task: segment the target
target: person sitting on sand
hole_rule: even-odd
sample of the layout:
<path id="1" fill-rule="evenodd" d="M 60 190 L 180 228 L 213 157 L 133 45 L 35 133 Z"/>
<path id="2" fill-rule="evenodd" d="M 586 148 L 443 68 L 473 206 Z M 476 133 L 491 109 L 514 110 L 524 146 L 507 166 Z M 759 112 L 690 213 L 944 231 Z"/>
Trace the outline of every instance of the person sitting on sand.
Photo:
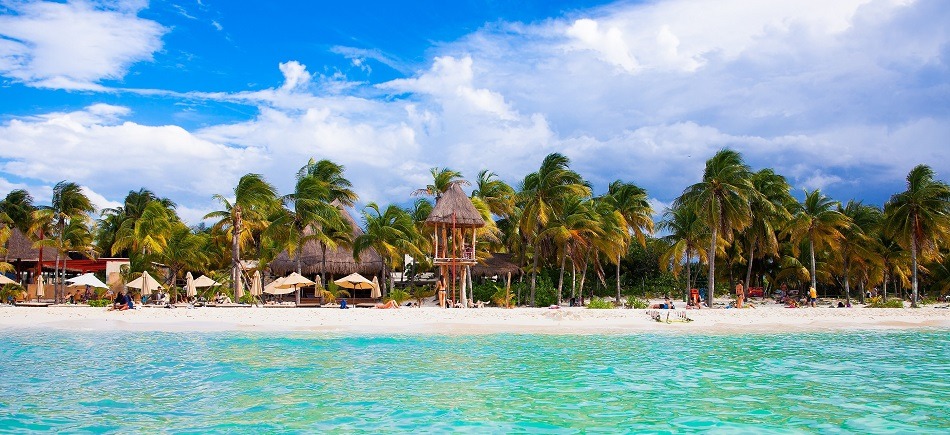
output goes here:
<path id="1" fill-rule="evenodd" d="M 674 307 L 669 297 L 665 297 L 664 299 L 664 303 L 653 304 L 650 309 L 674 309 Z"/>
<path id="2" fill-rule="evenodd" d="M 128 298 L 124 292 L 118 293 L 113 301 L 113 305 L 111 310 L 127 310 L 129 307 L 129 302 Z"/>
<path id="3" fill-rule="evenodd" d="M 383 304 L 376 304 L 376 308 L 379 309 L 398 309 L 399 305 L 393 300 L 390 300 Z"/>

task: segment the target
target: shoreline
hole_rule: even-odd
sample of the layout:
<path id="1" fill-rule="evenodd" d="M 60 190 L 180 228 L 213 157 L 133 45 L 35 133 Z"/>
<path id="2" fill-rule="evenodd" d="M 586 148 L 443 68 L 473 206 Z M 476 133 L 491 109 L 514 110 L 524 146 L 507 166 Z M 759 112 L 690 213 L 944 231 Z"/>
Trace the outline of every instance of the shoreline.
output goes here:
<path id="1" fill-rule="evenodd" d="M 654 321 L 644 309 L 595 310 L 577 307 L 553 310 L 545 308 L 516 308 L 444 309 L 429 307 L 389 310 L 358 308 L 344 310 L 328 308 L 275 309 L 258 307 L 155 308 L 145 308 L 129 311 L 108 311 L 104 308 L 79 306 L 23 307 L 3 306 L 0 310 L 0 330 L 40 329 L 82 331 L 247 332 L 304 332 L 347 335 L 475 335 L 496 334 L 617 335 L 642 333 L 737 334 L 819 332 L 841 332 L 867 330 L 950 329 L 950 309 L 929 307 L 913 309 L 905 308 L 802 308 L 762 307 L 751 309 L 672 310 L 671 323 Z M 685 313 L 691 322 L 675 321 L 677 313 Z M 656 310 L 665 321 L 667 310 Z"/>

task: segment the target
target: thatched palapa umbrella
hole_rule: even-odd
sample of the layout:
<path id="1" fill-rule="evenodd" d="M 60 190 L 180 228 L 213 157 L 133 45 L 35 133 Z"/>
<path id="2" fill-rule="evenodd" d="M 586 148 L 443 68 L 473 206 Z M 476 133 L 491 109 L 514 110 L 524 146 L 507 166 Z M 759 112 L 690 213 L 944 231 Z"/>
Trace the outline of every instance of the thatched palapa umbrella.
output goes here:
<path id="1" fill-rule="evenodd" d="M 315 241 L 307 241 L 301 250 L 302 273 L 306 275 L 313 275 L 327 273 L 334 275 L 345 275 L 354 271 L 368 275 L 380 274 L 383 269 L 382 259 L 375 250 L 369 249 L 360 254 L 360 261 L 355 261 L 351 247 L 339 245 L 334 249 L 327 248 L 325 257 L 321 245 Z M 269 264 L 273 274 L 282 275 L 296 271 L 296 259 L 284 250 Z M 352 240 L 364 232 L 345 208 L 337 205 L 344 219 L 350 226 L 352 230 Z M 313 230 L 309 228 L 303 232 L 307 235 L 311 235 Z"/>

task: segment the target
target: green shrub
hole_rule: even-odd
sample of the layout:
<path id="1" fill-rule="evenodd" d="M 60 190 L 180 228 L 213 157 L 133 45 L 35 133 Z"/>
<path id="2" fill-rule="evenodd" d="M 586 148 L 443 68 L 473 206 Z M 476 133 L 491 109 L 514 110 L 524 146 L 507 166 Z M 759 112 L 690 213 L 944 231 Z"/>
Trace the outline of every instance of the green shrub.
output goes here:
<path id="1" fill-rule="evenodd" d="M 885 300 L 881 297 L 872 297 L 868 302 L 867 307 L 872 308 L 902 308 L 904 307 L 902 299 L 897 298 L 892 298 Z"/>
<path id="2" fill-rule="evenodd" d="M 15 283 L 6 284 L 0 287 L 0 302 L 5 303 L 10 299 L 14 300 L 21 298 L 24 292 L 24 288 L 20 285 Z"/>
<path id="3" fill-rule="evenodd" d="M 615 308 L 614 303 L 606 299 L 599 298 L 595 298 L 590 300 L 587 306 L 588 309 L 610 309 Z"/>
<path id="4" fill-rule="evenodd" d="M 95 299 L 87 301 L 87 304 L 91 307 L 105 307 L 110 305 L 112 301 L 105 299 Z"/>
<path id="5" fill-rule="evenodd" d="M 389 292 L 389 296 L 385 300 L 391 300 L 395 301 L 397 305 L 401 305 L 413 297 L 406 291 L 401 289 L 394 289 Z"/>
<path id="6" fill-rule="evenodd" d="M 635 296 L 630 296 L 627 300 L 627 305 L 634 309 L 645 309 L 649 307 L 649 303 L 645 300 L 639 298 Z"/>

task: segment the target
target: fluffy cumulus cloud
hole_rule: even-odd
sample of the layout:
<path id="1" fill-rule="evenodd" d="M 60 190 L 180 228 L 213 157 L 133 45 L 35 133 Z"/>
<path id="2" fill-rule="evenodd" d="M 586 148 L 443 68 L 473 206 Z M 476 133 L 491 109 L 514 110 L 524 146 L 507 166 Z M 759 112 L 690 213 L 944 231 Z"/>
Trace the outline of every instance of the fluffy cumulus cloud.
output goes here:
<path id="1" fill-rule="evenodd" d="M 867 0 L 760 2 L 729 0 L 714 3 L 673 0 L 640 4 L 621 3 L 532 24 L 498 23 L 436 48 L 429 65 L 400 79 L 373 85 L 311 74 L 305 65 L 293 59 L 278 65 L 285 81 L 268 89 L 240 92 L 156 93 L 166 97 L 224 101 L 258 108 L 252 119 L 188 131 L 176 126 L 137 125 L 127 107 L 95 105 L 76 111 L 13 119 L 0 125 L 0 171 L 41 186 L 69 177 L 99 194 L 105 203 L 118 200 L 128 189 L 145 186 L 178 200 L 184 213 L 196 219 L 211 207 L 210 194 L 228 192 L 242 173 L 262 172 L 283 191 L 291 189 L 293 174 L 309 157 L 328 158 L 343 164 L 364 201 L 405 202 L 410 191 L 428 183 L 428 168 L 448 166 L 472 177 L 481 169 L 491 169 L 513 184 L 538 167 L 545 154 L 557 151 L 572 157 L 573 165 L 601 191 L 615 178 L 635 182 L 649 189 L 654 206 L 660 209 L 701 176 L 705 160 L 724 146 L 739 150 L 755 168 L 770 166 L 789 177 L 797 188 L 823 188 L 843 199 L 854 197 L 879 201 L 894 191 L 910 168 L 919 163 L 931 164 L 943 178 L 950 178 L 950 91 L 946 23 L 950 21 L 950 8 L 940 1 Z M 113 56 L 106 72 L 63 77 L 86 82 L 121 73 L 125 64 L 151 51 Z M 372 57 L 336 47 L 335 51 L 353 60 Z M 29 74 L 21 80 L 47 80 L 57 73 Z M 133 11 L 111 11 L 112 15 L 137 22 Z M 100 13 L 80 4 L 48 6 Z M 21 183 L 0 179 L 0 186 Z"/>
<path id="2" fill-rule="evenodd" d="M 121 79 L 134 62 L 152 60 L 152 54 L 162 47 L 161 37 L 167 30 L 156 22 L 140 18 L 136 14 L 146 5 L 139 1 L 127 1 L 100 3 L 76 1 L 65 3 L 43 2 L 12 2 L 6 5 L 16 13 L 0 16 L 0 74 L 32 86 L 62 89 L 83 89 L 100 90 L 104 89 L 99 82 L 104 79 Z"/>

